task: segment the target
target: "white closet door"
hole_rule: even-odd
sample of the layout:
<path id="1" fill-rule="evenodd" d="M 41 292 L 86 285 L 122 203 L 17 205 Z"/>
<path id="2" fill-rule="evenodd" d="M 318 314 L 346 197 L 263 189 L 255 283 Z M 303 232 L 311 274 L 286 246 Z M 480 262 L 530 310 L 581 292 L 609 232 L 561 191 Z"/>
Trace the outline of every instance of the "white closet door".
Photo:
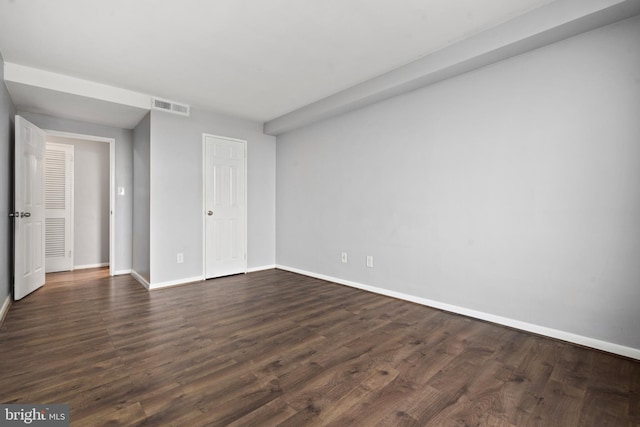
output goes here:
<path id="1" fill-rule="evenodd" d="M 246 153 L 245 142 L 207 135 L 204 136 L 205 211 L 205 279 L 246 272 L 246 189 L 245 185 Z"/>
<path id="2" fill-rule="evenodd" d="M 45 234 L 45 268 L 47 272 L 69 271 L 73 269 L 73 163 L 74 146 L 47 142 L 45 153 Z"/>

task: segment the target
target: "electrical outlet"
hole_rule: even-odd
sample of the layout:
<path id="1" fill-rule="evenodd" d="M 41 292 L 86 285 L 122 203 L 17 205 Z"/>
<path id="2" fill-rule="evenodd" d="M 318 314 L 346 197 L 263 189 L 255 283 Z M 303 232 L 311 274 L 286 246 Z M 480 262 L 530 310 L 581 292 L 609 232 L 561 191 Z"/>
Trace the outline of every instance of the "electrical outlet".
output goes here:
<path id="1" fill-rule="evenodd" d="M 373 256 L 367 256 L 366 259 L 366 266 L 369 268 L 373 268 Z"/>
<path id="2" fill-rule="evenodd" d="M 347 252 L 342 252 L 341 255 L 341 262 L 343 263 L 347 263 L 348 261 L 348 259 Z"/>
<path id="3" fill-rule="evenodd" d="M 177 253 L 177 263 L 183 263 L 184 261 L 184 257 L 183 253 Z"/>

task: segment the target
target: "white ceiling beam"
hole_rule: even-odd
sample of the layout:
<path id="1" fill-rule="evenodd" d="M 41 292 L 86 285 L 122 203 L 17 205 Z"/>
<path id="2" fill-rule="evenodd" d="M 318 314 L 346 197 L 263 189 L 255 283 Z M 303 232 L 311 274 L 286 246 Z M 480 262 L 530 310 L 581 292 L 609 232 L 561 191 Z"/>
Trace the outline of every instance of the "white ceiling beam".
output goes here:
<path id="1" fill-rule="evenodd" d="M 413 62 L 269 121 L 264 124 L 264 133 L 274 136 L 399 95 L 535 49 L 640 14 L 640 0 L 557 0 L 478 35 L 435 52 Z"/>
<path id="2" fill-rule="evenodd" d="M 13 63 L 5 62 L 4 67 L 4 81 L 18 83 L 24 85 L 38 87 L 67 94 L 76 95 L 80 96 L 127 106 L 140 108 L 148 110 L 151 108 L 151 96 L 137 92 L 108 85 L 94 82 Z"/>

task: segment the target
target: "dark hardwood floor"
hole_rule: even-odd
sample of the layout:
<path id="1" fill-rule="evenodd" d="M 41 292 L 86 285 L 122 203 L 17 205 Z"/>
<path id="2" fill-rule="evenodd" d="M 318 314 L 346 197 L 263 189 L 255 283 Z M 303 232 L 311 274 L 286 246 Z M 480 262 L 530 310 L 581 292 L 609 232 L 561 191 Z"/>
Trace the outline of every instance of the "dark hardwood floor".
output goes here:
<path id="1" fill-rule="evenodd" d="M 148 292 L 129 276 L 109 278 L 105 269 L 48 275 L 46 286 L 12 306 L 0 330 L 0 403 L 69 403 L 72 426 L 127 425 L 172 426 L 578 426 L 640 426 L 640 362 L 619 357 L 425 307 L 278 270 L 271 270 Z"/>

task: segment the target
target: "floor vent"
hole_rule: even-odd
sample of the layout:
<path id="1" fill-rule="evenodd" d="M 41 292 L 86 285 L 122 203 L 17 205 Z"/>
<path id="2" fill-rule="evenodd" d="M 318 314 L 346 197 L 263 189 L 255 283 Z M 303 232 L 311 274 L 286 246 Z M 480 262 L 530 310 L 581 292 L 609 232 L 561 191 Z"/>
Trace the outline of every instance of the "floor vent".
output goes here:
<path id="1" fill-rule="evenodd" d="M 152 98 L 152 109 L 160 110 L 168 112 L 185 116 L 189 116 L 190 112 L 190 105 L 182 104 L 157 98 Z"/>

